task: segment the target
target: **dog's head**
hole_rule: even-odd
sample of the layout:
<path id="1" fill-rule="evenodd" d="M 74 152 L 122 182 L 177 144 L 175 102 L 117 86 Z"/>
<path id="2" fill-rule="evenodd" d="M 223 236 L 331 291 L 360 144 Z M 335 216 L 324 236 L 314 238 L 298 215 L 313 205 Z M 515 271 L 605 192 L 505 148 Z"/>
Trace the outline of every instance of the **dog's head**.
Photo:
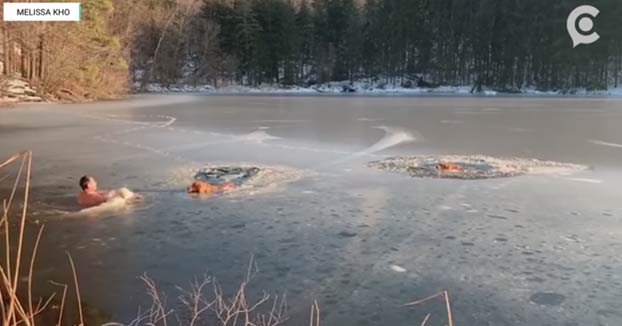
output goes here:
<path id="1" fill-rule="evenodd" d="M 204 185 L 203 187 L 202 182 L 196 181 L 195 181 L 187 188 L 187 192 L 190 193 L 200 193 L 202 188 L 204 188 Z"/>

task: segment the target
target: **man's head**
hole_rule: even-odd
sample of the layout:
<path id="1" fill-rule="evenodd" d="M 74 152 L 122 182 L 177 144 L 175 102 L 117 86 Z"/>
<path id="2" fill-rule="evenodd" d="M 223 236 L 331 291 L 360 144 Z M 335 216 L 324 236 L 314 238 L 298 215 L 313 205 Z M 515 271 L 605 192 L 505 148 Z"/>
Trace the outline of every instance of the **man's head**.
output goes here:
<path id="1" fill-rule="evenodd" d="M 82 177 L 81 176 L 79 183 L 80 186 L 83 191 L 95 191 L 97 188 L 97 183 L 94 178 L 86 175 Z"/>

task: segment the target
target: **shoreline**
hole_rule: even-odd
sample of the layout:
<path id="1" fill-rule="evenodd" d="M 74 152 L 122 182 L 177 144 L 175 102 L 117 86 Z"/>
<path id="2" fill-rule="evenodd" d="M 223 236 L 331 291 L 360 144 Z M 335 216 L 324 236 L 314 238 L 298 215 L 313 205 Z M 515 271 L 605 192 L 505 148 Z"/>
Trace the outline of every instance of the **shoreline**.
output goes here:
<path id="1" fill-rule="evenodd" d="M 552 91 L 541 91 L 530 88 L 515 92 L 506 92 L 489 89 L 485 89 L 480 92 L 471 93 L 472 86 L 441 86 L 434 88 L 406 88 L 398 86 L 392 86 L 381 88 L 361 82 L 333 82 L 310 87 L 304 87 L 294 86 L 289 88 L 267 85 L 252 87 L 235 85 L 215 88 L 210 85 L 199 85 L 195 86 L 184 84 L 165 87 L 158 84 L 151 84 L 147 86 L 146 90 L 138 91 L 134 94 L 189 94 L 212 95 L 291 96 L 339 96 L 362 97 L 434 97 L 438 96 L 457 97 L 510 97 L 565 98 L 622 97 L 622 87 L 607 89 L 609 90 L 590 91 L 583 89 L 577 89 L 570 92 Z"/>
<path id="2" fill-rule="evenodd" d="M 79 100 L 75 101 L 65 101 L 44 99 L 40 101 L 0 101 L 0 109 L 10 109 L 26 105 L 80 104 L 113 102 L 131 100 L 136 96 L 181 95 L 204 96 L 229 96 L 284 97 L 337 97 L 380 98 L 384 97 L 391 98 L 440 98 L 444 97 L 453 98 L 503 98 L 566 99 L 622 99 L 622 87 L 610 91 L 592 92 L 577 94 L 566 94 L 558 92 L 537 92 L 509 93 L 493 91 L 479 93 L 455 92 L 433 89 L 410 89 L 410 91 L 375 91 L 354 92 L 348 93 L 338 92 L 313 91 L 293 89 L 272 89 L 250 88 L 243 90 L 228 90 L 227 88 L 206 90 L 173 87 L 156 91 L 131 92 L 116 98 Z"/>

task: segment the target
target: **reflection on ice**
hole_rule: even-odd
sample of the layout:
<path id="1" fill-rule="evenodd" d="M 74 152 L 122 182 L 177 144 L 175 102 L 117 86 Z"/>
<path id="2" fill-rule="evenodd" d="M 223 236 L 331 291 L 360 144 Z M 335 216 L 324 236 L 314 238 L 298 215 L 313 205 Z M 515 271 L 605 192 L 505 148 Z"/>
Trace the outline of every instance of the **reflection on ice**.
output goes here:
<path id="1" fill-rule="evenodd" d="M 267 132 L 264 130 L 258 130 L 248 134 L 240 136 L 235 137 L 241 141 L 251 142 L 262 143 L 266 141 L 279 139 L 281 138 L 277 137 L 271 135 Z"/>
<path id="2" fill-rule="evenodd" d="M 361 153 L 369 154 L 374 153 L 396 146 L 400 144 L 412 142 L 418 140 L 422 140 L 422 137 L 415 131 L 410 131 L 403 128 L 386 126 L 379 126 L 374 128 L 378 129 L 383 130 L 385 133 L 384 137 L 376 143 L 368 148 Z"/>
<path id="3" fill-rule="evenodd" d="M 605 146 L 618 148 L 622 148 L 622 144 L 615 143 L 602 141 L 600 140 L 590 140 L 590 143 L 594 143 L 593 144 Z"/>

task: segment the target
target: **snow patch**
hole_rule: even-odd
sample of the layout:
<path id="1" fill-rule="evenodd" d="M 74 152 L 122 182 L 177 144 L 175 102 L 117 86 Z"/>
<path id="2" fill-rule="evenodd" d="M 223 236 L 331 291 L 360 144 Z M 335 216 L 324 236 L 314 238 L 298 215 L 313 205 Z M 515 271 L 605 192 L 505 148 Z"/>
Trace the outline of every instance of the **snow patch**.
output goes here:
<path id="1" fill-rule="evenodd" d="M 5 78 L 0 81 L 0 103 L 34 102 L 42 102 L 43 100 L 37 93 L 36 89 L 35 89 L 27 82 L 21 79 L 13 78 Z"/>
<path id="2" fill-rule="evenodd" d="M 240 136 L 236 136 L 240 141 L 256 143 L 263 143 L 270 140 L 276 140 L 281 138 L 279 137 L 273 136 L 271 135 L 263 129 L 258 130 L 245 135 Z"/>
<path id="3" fill-rule="evenodd" d="M 602 184 L 603 182 L 603 181 L 598 179 L 582 178 L 564 178 L 564 180 L 579 182 L 585 183 L 598 184 Z"/>
<path id="4" fill-rule="evenodd" d="M 398 265 L 391 265 L 389 266 L 392 271 L 400 273 L 404 273 L 408 271 L 404 268 Z"/>
<path id="5" fill-rule="evenodd" d="M 612 147 L 617 148 L 622 148 L 622 144 L 615 143 L 602 141 L 600 140 L 590 140 L 589 142 L 593 144 L 604 146 Z"/>
<path id="6" fill-rule="evenodd" d="M 400 144 L 405 143 L 412 142 L 422 138 L 415 136 L 415 132 L 412 132 L 402 128 L 397 127 L 381 126 L 374 127 L 374 128 L 382 130 L 385 132 L 385 136 L 380 140 L 362 152 L 366 154 L 371 154 L 396 146 Z"/>

